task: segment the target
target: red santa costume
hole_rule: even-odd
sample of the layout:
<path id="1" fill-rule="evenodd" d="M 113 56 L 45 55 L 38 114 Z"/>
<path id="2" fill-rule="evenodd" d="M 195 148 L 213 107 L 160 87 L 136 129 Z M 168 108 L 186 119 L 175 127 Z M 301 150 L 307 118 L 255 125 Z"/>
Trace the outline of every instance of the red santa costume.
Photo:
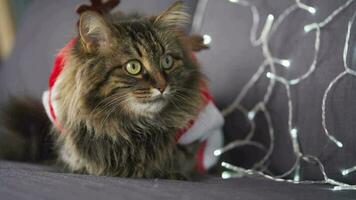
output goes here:
<path id="1" fill-rule="evenodd" d="M 178 130 L 176 136 L 176 142 L 180 145 L 186 145 L 200 140 L 201 144 L 196 154 L 197 164 L 197 171 L 203 172 L 215 165 L 218 160 L 218 158 L 212 153 L 223 145 L 223 137 L 222 128 L 224 121 L 224 119 L 219 111 L 213 102 L 211 94 L 205 85 L 203 83 L 200 90 L 204 101 L 204 105 L 201 110 L 196 119 L 190 121 L 185 128 Z M 76 39 L 72 39 L 64 48 L 62 48 L 56 56 L 53 68 L 49 78 L 49 89 L 43 93 L 42 101 L 48 116 L 52 122 L 59 130 L 63 130 L 61 126 L 58 122 L 57 116 L 56 114 L 60 108 L 57 107 L 57 100 L 53 97 L 56 92 L 56 81 L 63 69 L 65 65 L 66 53 L 75 43 Z"/>

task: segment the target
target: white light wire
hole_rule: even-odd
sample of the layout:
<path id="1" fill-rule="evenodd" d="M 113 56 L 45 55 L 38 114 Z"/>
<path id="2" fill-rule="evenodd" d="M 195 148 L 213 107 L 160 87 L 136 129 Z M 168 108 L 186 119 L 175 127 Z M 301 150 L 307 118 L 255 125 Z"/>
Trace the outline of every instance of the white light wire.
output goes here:
<path id="1" fill-rule="evenodd" d="M 283 11 L 275 21 L 273 15 L 268 15 L 260 36 L 257 40 L 257 30 L 260 19 L 260 16 L 256 7 L 246 0 L 231 0 L 229 1 L 250 8 L 252 15 L 253 22 L 250 32 L 250 41 L 253 46 L 261 46 L 263 54 L 265 58 L 255 73 L 242 89 L 231 105 L 222 111 L 223 115 L 227 116 L 236 109 L 242 112 L 250 124 L 250 130 L 244 140 L 239 140 L 231 142 L 224 147 L 215 151 L 214 154 L 219 155 L 234 148 L 246 145 L 251 145 L 263 150 L 264 146 L 251 140 L 255 132 L 255 117 L 258 112 L 262 112 L 267 122 L 270 136 L 270 144 L 264 157 L 250 169 L 245 169 L 223 162 L 222 166 L 234 172 L 224 172 L 223 177 L 228 178 L 246 175 L 262 176 L 268 179 L 280 182 L 288 182 L 297 184 L 302 183 L 310 184 L 317 183 L 329 184 L 334 186 L 333 190 L 356 190 L 356 186 L 342 183 L 328 177 L 323 165 L 317 157 L 310 155 L 305 155 L 301 150 L 298 135 L 298 129 L 293 126 L 293 106 L 290 86 L 298 85 L 302 81 L 309 77 L 316 69 L 320 45 L 320 39 L 321 29 L 330 23 L 339 14 L 354 2 L 354 0 L 349 0 L 335 10 L 321 22 L 307 25 L 304 28 L 306 32 L 315 31 L 314 55 L 313 60 L 307 72 L 297 78 L 289 80 L 275 74 L 275 63 L 286 68 L 290 67 L 290 60 L 273 57 L 269 49 L 268 43 L 271 37 L 286 17 L 299 8 L 315 15 L 316 9 L 303 3 L 299 0 L 296 0 L 294 4 Z M 292 167 L 281 175 L 273 176 L 264 173 L 262 170 L 258 171 L 255 169 L 261 169 L 265 170 L 265 165 L 272 153 L 274 146 L 274 130 L 271 117 L 266 107 L 272 93 L 274 91 L 275 81 L 284 85 L 287 93 L 288 105 L 288 129 L 296 159 Z M 328 86 L 323 96 L 322 111 L 322 124 L 326 135 L 329 139 L 340 147 L 342 147 L 342 143 L 337 140 L 334 136 L 330 135 L 326 125 L 326 100 L 331 89 L 342 77 L 348 74 L 356 77 L 356 72 L 347 66 L 347 61 L 349 40 L 351 32 L 351 28 L 356 14 L 349 20 L 343 56 L 345 71 L 340 73 Z M 249 91 L 257 82 L 261 78 L 268 66 L 270 71 L 266 75 L 270 81 L 263 99 L 259 102 L 249 111 L 240 104 Z M 323 180 L 319 181 L 307 181 L 309 180 L 300 181 L 300 167 L 301 161 L 318 165 L 323 176 Z M 356 171 L 356 166 L 348 169 L 342 170 L 343 175 Z M 286 179 L 284 178 L 294 173 L 293 179 Z"/>

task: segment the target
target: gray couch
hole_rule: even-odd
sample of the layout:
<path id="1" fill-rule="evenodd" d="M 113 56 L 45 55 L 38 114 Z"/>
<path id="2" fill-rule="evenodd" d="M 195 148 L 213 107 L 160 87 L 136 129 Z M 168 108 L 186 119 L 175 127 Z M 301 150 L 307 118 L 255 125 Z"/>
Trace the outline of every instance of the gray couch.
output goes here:
<path id="1" fill-rule="evenodd" d="M 0 199 L 168 199 L 329 199 L 356 199 L 356 192 L 350 191 L 334 192 L 326 185 L 297 185 L 274 182 L 257 178 L 239 178 L 224 180 L 217 177 L 207 176 L 196 182 L 188 182 L 165 180 L 147 180 L 92 176 L 62 173 L 57 169 L 46 166 L 0 161 Z M 343 177 L 340 173 L 340 169 L 356 165 L 356 147 L 355 143 L 356 95 L 355 90 L 356 80 L 348 77 L 339 82 L 330 94 L 328 113 L 328 127 L 345 145 L 341 150 L 328 143 L 321 126 L 321 100 L 328 83 L 342 70 L 342 53 L 347 22 L 356 9 L 356 3 L 342 13 L 321 33 L 321 49 L 317 69 L 314 74 L 297 87 L 292 88 L 292 95 L 294 99 L 295 122 L 298 126 L 301 146 L 304 152 L 318 156 L 324 164 L 330 177 L 347 182 L 356 184 L 356 173 Z M 69 39 L 76 35 L 75 28 L 77 17 L 74 11 L 76 5 L 84 0 L 72 0 L 50 1 L 34 0 L 26 12 L 18 33 L 15 47 L 11 57 L 0 66 L 0 103 L 5 102 L 9 95 L 31 95 L 39 98 L 47 86 L 47 81 L 55 54 Z M 248 9 L 231 3 L 227 0 L 209 0 L 199 33 L 211 35 L 211 49 L 198 55 L 204 71 L 210 80 L 210 86 L 219 107 L 223 108 L 231 102 L 256 70 L 262 59 L 261 51 L 257 48 L 252 48 L 249 42 L 249 30 L 251 26 L 251 14 Z M 314 34 L 303 34 L 303 24 L 323 20 L 331 12 L 347 0 L 304 1 L 318 8 L 316 16 L 311 17 L 301 10 L 290 16 L 288 23 L 283 23 L 281 28 L 272 39 L 271 49 L 277 56 L 292 58 L 292 65 L 289 71 L 278 68 L 278 74 L 291 78 L 304 73 L 312 59 Z M 279 174 L 290 168 L 295 159 L 287 131 L 287 106 L 284 87 L 278 83 L 268 107 L 272 114 L 276 135 L 275 148 L 268 168 L 274 173 Z M 122 0 L 121 9 L 128 10 L 135 10 L 147 13 L 156 13 L 171 4 L 173 0 Z M 228 153 L 224 159 L 240 166 L 249 167 L 264 155 L 253 148 L 245 147 L 236 149 Z M 248 127 L 240 112 L 235 112 L 226 119 L 225 133 L 227 142 L 244 137 Z M 275 0 L 251 0 L 261 12 L 262 22 L 269 12 L 277 15 L 295 1 Z M 264 94 L 267 80 L 262 79 L 242 103 L 249 108 Z M 254 139 L 268 145 L 269 141 L 265 120 L 261 117 L 258 121 L 258 127 Z M 320 179 L 321 175 L 316 165 L 302 164 L 302 179 Z M 187 4 L 192 15 L 196 10 L 197 0 L 188 0 Z M 350 48 L 353 57 L 350 61 L 350 67 L 356 67 L 355 48 Z M 356 45 L 356 37 L 351 37 L 352 47 Z"/>

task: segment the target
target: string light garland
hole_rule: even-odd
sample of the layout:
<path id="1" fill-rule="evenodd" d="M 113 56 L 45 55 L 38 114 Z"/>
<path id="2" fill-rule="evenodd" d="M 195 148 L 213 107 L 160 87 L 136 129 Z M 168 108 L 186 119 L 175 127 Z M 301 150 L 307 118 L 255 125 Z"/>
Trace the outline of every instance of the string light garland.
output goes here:
<path id="1" fill-rule="evenodd" d="M 251 169 L 246 169 L 224 162 L 220 165 L 231 171 L 226 171 L 222 173 L 222 178 L 227 178 L 245 176 L 258 176 L 279 182 L 287 182 L 297 184 L 328 184 L 334 186 L 332 190 L 356 190 L 356 185 L 351 185 L 337 181 L 328 177 L 325 170 L 324 166 L 316 156 L 304 154 L 300 147 L 297 127 L 293 122 L 293 103 L 291 93 L 291 88 L 296 86 L 311 75 L 316 70 L 320 46 L 320 36 L 323 28 L 333 21 L 337 16 L 351 5 L 356 0 L 349 0 L 335 10 L 321 22 L 308 24 L 304 26 L 305 34 L 315 31 L 314 54 L 313 59 L 307 71 L 298 77 L 289 80 L 276 74 L 276 66 L 281 66 L 287 69 L 291 66 L 291 60 L 283 58 L 277 58 L 273 56 L 269 48 L 270 37 L 276 32 L 282 22 L 293 12 L 301 9 L 312 15 L 316 14 L 317 9 L 304 3 L 299 0 L 295 0 L 294 4 L 287 8 L 276 18 L 272 14 L 268 15 L 265 22 L 259 37 L 257 37 L 257 29 L 260 22 L 260 16 L 256 6 L 246 0 L 228 0 L 232 3 L 249 8 L 252 14 L 252 25 L 250 31 L 250 41 L 252 46 L 260 46 L 264 57 L 264 59 L 256 71 L 244 86 L 231 105 L 230 105 L 221 112 L 226 116 L 236 110 L 240 111 L 245 117 L 249 123 L 250 129 L 245 138 L 241 140 L 233 141 L 222 148 L 214 151 L 214 155 L 218 156 L 234 148 L 250 145 L 266 152 L 264 157 L 259 161 L 255 163 Z M 273 152 L 275 135 L 271 117 L 266 105 L 269 101 L 276 83 L 282 84 L 286 90 L 286 94 L 288 101 L 288 130 L 296 160 L 291 168 L 282 174 L 273 176 L 266 173 L 267 166 L 266 164 Z M 328 139 L 334 143 L 341 149 L 343 146 L 342 142 L 335 138 L 327 129 L 326 116 L 326 104 L 329 92 L 338 81 L 347 75 L 356 76 L 356 72 L 349 67 L 347 63 L 349 41 L 351 33 L 351 29 L 355 19 L 356 13 L 351 17 L 348 24 L 343 55 L 344 71 L 337 75 L 329 84 L 323 96 L 322 105 L 322 124 L 324 132 Z M 269 81 L 266 91 L 262 99 L 258 102 L 249 110 L 244 107 L 241 103 L 250 89 L 257 84 L 255 83 L 265 74 Z M 257 113 L 262 113 L 267 123 L 270 140 L 268 149 L 262 144 L 252 141 L 256 128 L 255 117 Z M 301 162 L 316 164 L 319 168 L 323 176 L 322 180 L 317 181 L 301 180 L 300 172 L 301 166 Z M 347 169 L 341 170 L 342 176 L 356 171 L 356 166 Z M 293 174 L 293 179 L 286 178 Z"/>

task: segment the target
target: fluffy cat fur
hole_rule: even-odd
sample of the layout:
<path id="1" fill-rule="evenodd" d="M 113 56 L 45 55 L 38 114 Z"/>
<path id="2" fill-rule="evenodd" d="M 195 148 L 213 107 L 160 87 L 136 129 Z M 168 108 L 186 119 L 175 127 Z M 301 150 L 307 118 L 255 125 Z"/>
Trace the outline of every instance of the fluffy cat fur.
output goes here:
<path id="1" fill-rule="evenodd" d="M 92 11 L 86 11 L 81 15 L 78 30 L 79 34 L 76 43 L 67 53 L 66 64 L 56 83 L 58 106 L 60 110 L 57 114 L 58 122 L 64 129 L 53 128 L 51 136 L 54 142 L 59 159 L 69 171 L 99 175 L 105 175 L 126 177 L 165 178 L 180 178 L 188 176 L 193 172 L 194 165 L 195 145 L 184 147 L 175 144 L 175 136 L 177 129 L 184 127 L 188 121 L 196 117 L 202 102 L 199 90 L 201 82 L 203 78 L 198 65 L 191 56 L 193 48 L 189 44 L 190 39 L 182 30 L 181 25 L 189 20 L 188 14 L 183 11 L 183 6 L 182 2 L 178 2 L 157 16 L 147 17 L 135 14 L 131 15 L 114 14 L 102 16 Z M 125 66 L 130 60 L 138 60 L 142 65 L 142 70 L 140 74 L 134 76 L 127 73 Z M 162 69 L 161 64 L 162 59 L 166 54 L 173 57 L 173 67 L 168 70 Z M 15 103 L 6 109 L 2 117 L 14 114 L 14 109 L 20 107 Z M 26 132 L 31 125 L 24 125 L 23 130 L 17 130 L 5 123 L 8 131 L 15 132 Z M 43 117 L 43 109 L 29 105 L 25 108 L 35 109 Z M 48 132 L 47 128 L 36 128 L 34 132 Z M 22 114 L 26 116 L 29 110 L 25 110 Z M 40 119 L 48 124 L 48 119 Z M 159 99 L 154 96 L 160 94 Z"/>

